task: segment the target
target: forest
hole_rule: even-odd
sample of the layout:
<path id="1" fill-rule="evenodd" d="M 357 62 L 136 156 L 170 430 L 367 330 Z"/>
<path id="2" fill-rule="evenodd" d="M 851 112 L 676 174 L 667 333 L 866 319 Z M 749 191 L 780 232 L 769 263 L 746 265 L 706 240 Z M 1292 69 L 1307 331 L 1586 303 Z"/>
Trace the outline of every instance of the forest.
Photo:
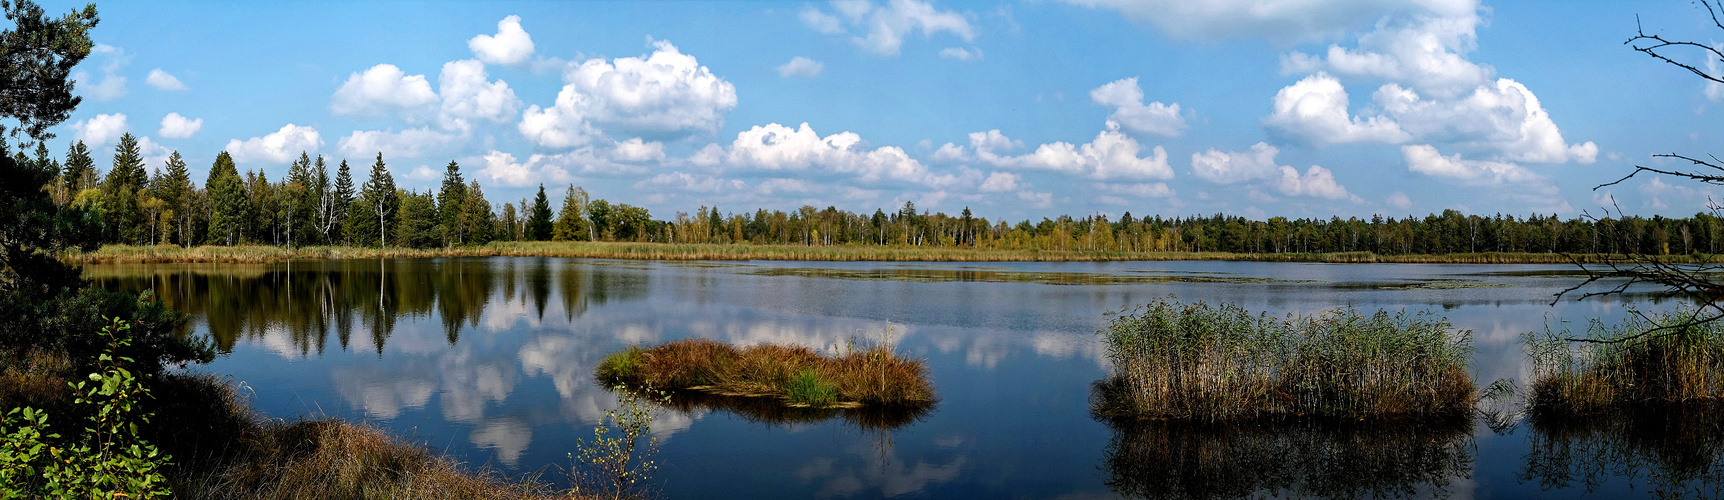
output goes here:
<path id="1" fill-rule="evenodd" d="M 555 210 L 542 184 L 535 198 L 497 204 L 487 200 L 478 181 L 464 179 L 458 162 L 449 161 L 439 190 L 420 192 L 398 188 L 380 152 L 359 184 L 346 158 L 331 168 L 331 159 L 302 153 L 281 180 L 271 181 L 262 170 L 240 173 L 227 152 L 218 153 L 201 188 L 194 182 L 177 150 L 159 167 L 146 166 L 134 136 L 121 136 L 105 174 L 82 141 L 72 143 L 61 161 L 39 142 L 33 158 L 20 151 L 15 159 L 57 174 L 44 189 L 64 212 L 86 220 L 61 229 L 101 233 L 88 235 L 108 244 L 197 246 L 270 245 L 292 248 L 313 245 L 430 248 L 482 245 L 494 241 L 605 241 L 824 246 L 969 247 L 978 249 L 1136 252 L 1223 252 L 1249 254 L 1367 252 L 1382 255 L 1455 254 L 1486 252 L 1659 255 L 1716 253 L 1724 225 L 1716 215 L 1702 212 L 1686 218 L 1619 216 L 1473 215 L 1450 210 L 1424 216 L 1316 219 L 1273 217 L 1257 220 L 1221 214 L 1181 217 L 1084 215 L 1012 222 L 975 216 L 966 206 L 957 216 L 917 209 L 911 201 L 888 213 L 883 207 L 869 214 L 806 205 L 790 211 L 765 209 L 728 213 L 707 205 L 662 221 L 643 208 L 594 197 L 578 186 L 567 186 Z"/>

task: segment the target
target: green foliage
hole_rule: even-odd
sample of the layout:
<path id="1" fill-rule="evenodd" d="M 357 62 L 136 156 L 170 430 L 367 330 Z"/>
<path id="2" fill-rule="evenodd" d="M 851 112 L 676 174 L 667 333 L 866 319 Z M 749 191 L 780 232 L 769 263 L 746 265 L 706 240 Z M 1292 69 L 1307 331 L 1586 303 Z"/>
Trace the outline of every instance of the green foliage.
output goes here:
<path id="1" fill-rule="evenodd" d="M 553 225 L 552 241 L 564 241 L 591 240 L 586 211 L 589 197 L 583 188 L 570 185 L 557 218 Z"/>
<path id="2" fill-rule="evenodd" d="M 542 184 L 541 184 L 533 203 L 528 212 L 527 220 L 525 224 L 525 234 L 523 239 L 527 241 L 546 241 L 551 239 L 552 229 L 551 210 Z"/>
<path id="3" fill-rule="evenodd" d="M 74 93 L 70 73 L 94 48 L 88 33 L 99 21 L 94 3 L 73 11 L 57 19 L 46 16 L 42 8 L 28 0 L 15 0 L 0 4 L 6 18 L 16 29 L 0 31 L 0 89 L 0 116 L 16 120 L 18 124 L 11 128 L 9 137 L 16 137 L 21 133 L 37 140 L 46 140 L 54 136 L 46 131 L 65 120 L 82 99 Z M 6 142 L 6 127 L 0 124 L 0 143 Z"/>
<path id="4" fill-rule="evenodd" d="M 163 498 L 170 494 L 160 469 L 171 459 L 140 436 L 139 426 L 148 424 L 152 415 L 142 407 L 152 395 L 141 379 L 146 376 L 129 367 L 134 360 L 115 354 L 128 347 L 129 341 L 124 333 L 130 325 L 115 318 L 101 333 L 111 347 L 98 357 L 99 372 L 89 374 L 88 380 L 70 384 L 77 395 L 76 403 L 91 410 L 83 432 L 64 441 L 59 434 L 48 433 L 48 415 L 29 408 L 11 409 L 0 427 L 0 498 L 43 497 L 70 498 Z"/>
<path id="5" fill-rule="evenodd" d="M 816 407 L 824 407 L 835 403 L 838 399 L 837 385 L 822 378 L 819 374 L 812 370 L 801 370 L 792 377 L 786 387 L 787 396 L 792 405 L 806 405 Z"/>
<path id="6" fill-rule="evenodd" d="M 618 396 L 618 408 L 606 410 L 604 417 L 594 429 L 592 440 L 581 439 L 577 441 L 578 452 L 568 454 L 572 462 L 570 496 L 580 498 L 632 499 L 649 497 L 652 491 L 651 476 L 659 467 L 653 459 L 658 450 L 658 439 L 651 434 L 653 404 L 668 404 L 669 396 L 665 393 L 648 389 L 638 391 L 619 385 L 613 390 Z"/>
<path id="7" fill-rule="evenodd" d="M 237 168 L 230 154 L 225 151 L 219 153 L 213 164 L 205 184 L 212 204 L 209 234 L 210 243 L 230 245 L 239 243 L 247 216 L 251 209 L 245 186 L 237 171 Z"/>
<path id="8" fill-rule="evenodd" d="M 441 189 L 437 196 L 436 220 L 444 229 L 445 243 L 449 245 L 464 244 L 467 240 L 467 229 L 463 222 L 463 215 L 467 208 L 467 187 L 463 182 L 458 163 L 452 160 L 447 166 Z"/>
<path id="9" fill-rule="evenodd" d="M 400 213 L 399 222 L 396 226 L 396 237 L 394 243 L 399 246 L 414 248 L 429 248 L 441 246 L 443 242 L 440 226 L 436 224 L 436 206 L 429 193 L 422 194 L 404 192 L 400 194 Z"/>
<path id="10" fill-rule="evenodd" d="M 475 245 L 483 245 L 492 241 L 495 237 L 493 225 L 495 217 L 490 204 L 485 198 L 478 181 L 473 180 L 466 189 L 466 196 L 459 223 L 464 243 Z"/>
<path id="11" fill-rule="evenodd" d="M 376 231 L 378 245 L 387 245 L 389 241 L 388 232 L 395 226 L 398 214 L 399 198 L 392 176 L 388 170 L 380 152 L 377 156 L 368 179 L 362 187 L 361 193 L 366 215 L 377 222 L 372 228 Z"/>
<path id="12" fill-rule="evenodd" d="M 598 380 L 626 380 L 635 378 L 643 362 L 644 351 L 637 346 L 631 346 L 627 349 L 612 354 L 603 359 L 595 370 L 595 375 Z"/>

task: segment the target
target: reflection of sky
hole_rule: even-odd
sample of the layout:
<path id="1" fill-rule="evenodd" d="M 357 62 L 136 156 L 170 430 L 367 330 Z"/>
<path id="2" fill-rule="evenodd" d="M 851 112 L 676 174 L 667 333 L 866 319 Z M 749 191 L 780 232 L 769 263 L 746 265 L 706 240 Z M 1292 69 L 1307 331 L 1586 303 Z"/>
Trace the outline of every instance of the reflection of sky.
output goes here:
<path id="1" fill-rule="evenodd" d="M 318 414 L 369 420 L 455 454 L 469 464 L 497 463 L 524 472 L 567 463 L 567 454 L 616 403 L 616 396 L 593 383 L 592 370 L 604 356 L 628 345 L 701 337 L 740 345 L 793 344 L 824 351 L 879 342 L 888 331 L 899 352 L 925 359 L 942 401 L 932 414 L 883 438 L 832 422 L 776 427 L 724 413 L 659 412 L 654 428 L 664 441 L 661 476 L 668 497 L 759 496 L 844 498 L 881 496 L 982 497 L 1009 496 L 1091 498 L 1109 495 L 1097 465 L 1110 431 L 1087 415 L 1088 384 L 1104 376 L 1109 364 L 1095 332 L 1106 324 L 1106 313 L 1173 294 L 1186 301 L 1231 302 L 1256 312 L 1312 314 L 1339 307 L 1433 312 L 1474 335 L 1477 384 L 1529 375 L 1518 341 L 1522 332 L 1543 330 L 1547 321 L 1621 318 L 1619 302 L 1548 303 L 1565 280 L 1471 274 L 1552 266 L 1331 265 L 1217 262 L 1031 263 L 988 264 L 1008 271 L 1093 273 L 1184 272 L 1313 281 L 1317 283 L 1226 284 L 1173 282 L 1108 285 L 874 281 L 748 274 L 759 267 L 812 266 L 864 270 L 874 263 L 767 263 L 711 268 L 658 263 L 540 259 L 494 259 L 487 271 L 463 270 L 489 280 L 490 297 L 451 346 L 438 310 L 400 317 L 378 353 L 367 325 L 356 319 L 351 342 L 344 350 L 331 332 L 322 347 L 305 353 L 289 328 L 263 328 L 206 369 L 241 379 L 257 390 L 258 407 L 271 416 Z M 1515 286 L 1440 290 L 1339 289 L 1333 283 L 1397 283 L 1456 277 Z M 1455 481 L 1457 498 L 1500 487 L 1501 478 L 1486 474 L 1471 482 Z M 1518 439 L 1481 437 L 1481 446 L 1512 446 Z M 951 268 L 942 264 L 889 264 L 893 266 Z"/>

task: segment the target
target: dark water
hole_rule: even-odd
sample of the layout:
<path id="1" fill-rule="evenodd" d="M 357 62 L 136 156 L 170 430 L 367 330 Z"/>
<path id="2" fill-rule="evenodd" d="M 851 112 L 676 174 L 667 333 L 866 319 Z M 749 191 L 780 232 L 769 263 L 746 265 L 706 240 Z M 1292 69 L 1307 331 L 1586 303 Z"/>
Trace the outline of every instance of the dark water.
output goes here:
<path id="1" fill-rule="evenodd" d="M 657 480 L 667 498 L 1044 498 L 1433 497 L 1462 498 L 1705 496 L 1724 495 L 1724 420 L 1705 412 L 1653 412 L 1580 422 L 1522 423 L 1494 432 L 1482 420 L 1361 426 L 1316 423 L 1219 427 L 1150 422 L 1115 424 L 1094 420 L 1087 410 L 1089 386 L 1109 368 L 1096 334 L 1112 311 L 1169 295 L 1283 314 L 1338 308 L 1433 311 L 1476 338 L 1476 383 L 1529 376 L 1518 335 L 1565 322 L 1582 329 L 1589 318 L 1618 321 L 1628 305 L 1651 311 L 1676 304 L 1647 295 L 1551 305 L 1552 294 L 1576 282 L 1561 266 L 1398 265 L 1202 262 L 954 264 L 828 263 L 681 263 L 534 258 L 309 262 L 269 265 L 138 265 L 89 267 L 86 273 L 107 287 L 155 291 L 164 302 L 194 315 L 194 331 L 214 338 L 225 356 L 200 369 L 230 376 L 255 392 L 255 405 L 270 416 L 324 415 L 372 422 L 471 462 L 524 472 L 560 467 L 617 398 L 592 381 L 592 369 L 606 354 L 627 346 L 699 337 L 737 344 L 782 343 L 829 349 L 890 338 L 902 353 L 926 359 L 941 402 L 925 415 L 794 412 L 694 400 L 660 412 L 654 429 L 663 441 Z"/>

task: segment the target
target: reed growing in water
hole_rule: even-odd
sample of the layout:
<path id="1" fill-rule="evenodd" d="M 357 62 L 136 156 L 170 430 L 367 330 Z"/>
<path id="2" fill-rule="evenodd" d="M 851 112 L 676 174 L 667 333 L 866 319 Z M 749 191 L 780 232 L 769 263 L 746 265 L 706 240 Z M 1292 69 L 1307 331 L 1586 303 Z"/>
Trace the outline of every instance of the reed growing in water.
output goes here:
<path id="1" fill-rule="evenodd" d="M 1724 402 L 1724 322 L 1715 321 L 1695 323 L 1693 310 L 1676 310 L 1646 315 L 1630 314 L 1620 323 L 1609 325 L 1595 319 L 1590 322 L 1583 342 L 1574 342 L 1568 330 L 1547 328 L 1543 334 L 1527 334 L 1525 340 L 1535 370 L 1529 396 L 1529 406 L 1532 412 L 1556 415 L 1592 413 L 1617 407 Z"/>
<path id="2" fill-rule="evenodd" d="M 824 356 L 807 347 L 764 344 L 740 348 L 705 339 L 686 339 L 646 349 L 631 347 L 608 356 L 596 369 L 596 379 L 608 385 L 622 384 L 664 390 L 689 390 L 724 396 L 767 397 L 776 398 L 791 406 L 821 408 L 853 408 L 867 406 L 928 406 L 937 401 L 934 391 L 926 376 L 926 366 L 922 361 L 896 356 L 888 345 L 857 349 L 833 356 Z"/>
<path id="3" fill-rule="evenodd" d="M 1293 316 L 1283 319 L 1264 314 L 1254 315 L 1234 305 L 1184 304 L 1162 299 L 1115 318 L 1102 333 L 1114 369 L 1111 375 L 1094 386 L 1093 411 L 1107 417 L 1216 421 L 1300 417 L 1334 418 L 1445 417 L 1470 411 L 1474 390 L 1466 364 L 1472 352 L 1470 330 L 1451 333 L 1447 321 L 1419 314 L 1381 312 L 1367 316 L 1351 310 L 1333 310 L 1314 316 Z"/>

